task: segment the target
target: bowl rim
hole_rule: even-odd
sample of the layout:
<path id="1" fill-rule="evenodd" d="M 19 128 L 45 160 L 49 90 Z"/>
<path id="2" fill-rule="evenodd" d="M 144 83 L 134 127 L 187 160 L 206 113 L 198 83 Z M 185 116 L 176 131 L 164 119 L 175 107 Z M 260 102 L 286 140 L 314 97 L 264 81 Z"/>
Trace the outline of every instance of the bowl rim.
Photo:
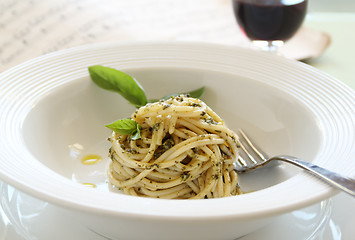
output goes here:
<path id="1" fill-rule="evenodd" d="M 171 66 L 176 65 L 194 68 L 207 68 L 213 66 L 218 70 L 224 71 L 228 69 L 245 67 L 243 61 L 262 65 L 264 70 L 269 70 L 268 74 L 284 73 L 292 77 L 301 76 L 308 81 L 298 80 L 298 85 L 291 82 L 274 81 L 272 85 L 288 90 L 290 94 L 299 95 L 304 104 L 316 114 L 325 138 L 329 138 L 322 143 L 321 152 L 314 158 L 316 163 L 325 157 L 330 158 L 338 156 L 344 161 L 348 161 L 355 152 L 353 143 L 355 129 L 353 116 L 350 111 L 354 108 L 354 91 L 333 77 L 305 64 L 266 53 L 237 47 L 208 43 L 186 42 L 165 42 L 117 42 L 92 44 L 59 51 L 41 56 L 18 65 L 2 73 L 0 93 L 6 93 L 0 95 L 0 132 L 4 133 L 0 140 L 2 156 L 0 156 L 0 178 L 14 187 L 35 197 L 68 208 L 82 211 L 115 216 L 154 219 L 194 220 L 207 221 L 214 219 L 248 219 L 272 216 L 308 206 L 334 195 L 337 191 L 305 173 L 301 173 L 280 184 L 255 192 L 235 197 L 203 200 L 172 200 L 141 198 L 118 194 L 104 193 L 97 194 L 95 190 L 85 188 L 54 172 L 38 162 L 25 148 L 18 152 L 9 151 L 24 145 L 21 133 L 23 120 L 29 111 L 26 101 L 37 99 L 59 85 L 75 80 L 75 78 L 66 79 L 65 74 L 73 68 L 73 77 L 87 76 L 86 69 L 78 69 L 86 60 L 107 58 L 107 64 L 111 64 L 113 60 L 120 61 L 127 59 L 127 66 L 133 66 L 132 62 L 141 60 L 138 66 Z M 64 75 L 61 79 L 55 78 L 49 82 L 37 83 L 43 88 L 29 87 L 35 77 L 41 75 L 40 69 L 45 67 L 47 69 L 51 68 L 56 75 Z M 25 165 L 24 159 L 33 164 L 29 167 L 43 174 L 44 181 L 33 175 L 33 179 L 25 178 L 27 173 L 15 162 L 10 165 L 11 159 L 16 159 Z M 289 188 L 294 185 L 295 191 L 286 196 L 278 196 L 279 191 Z M 309 182 L 301 194 L 299 183 Z M 23 83 L 18 82 L 25 77 L 33 79 Z M 19 98 L 13 98 L 13 94 L 26 93 Z M 335 140 L 343 147 L 332 146 Z M 335 106 L 342 106 L 333 113 Z M 122 56 L 114 57 L 114 55 L 121 52 Z M 344 115 L 337 116 L 340 110 Z M 276 65 L 278 69 L 270 69 Z M 78 66 L 71 67 L 75 62 Z M 333 124 L 338 128 L 333 130 Z M 269 204 L 276 201 L 275 205 Z M 62 194 L 58 195 L 59 190 Z"/>

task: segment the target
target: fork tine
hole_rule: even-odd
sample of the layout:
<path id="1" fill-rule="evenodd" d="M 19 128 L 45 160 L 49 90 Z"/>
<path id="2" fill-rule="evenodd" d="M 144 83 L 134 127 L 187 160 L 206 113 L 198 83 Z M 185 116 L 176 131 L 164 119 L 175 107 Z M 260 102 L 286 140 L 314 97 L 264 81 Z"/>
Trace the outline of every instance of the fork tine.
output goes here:
<path id="1" fill-rule="evenodd" d="M 239 155 L 237 160 L 239 164 L 243 167 L 247 167 L 248 166 L 245 160 Z"/>
<path id="2" fill-rule="evenodd" d="M 262 151 L 258 149 L 241 129 L 237 129 L 239 130 L 240 139 L 239 143 L 241 150 L 237 160 L 234 165 L 237 172 L 246 172 L 252 170 L 253 170 L 262 166 L 268 162 L 266 155 L 262 153 Z"/>
<path id="3" fill-rule="evenodd" d="M 240 129 L 238 129 L 240 133 L 245 140 L 253 151 L 264 161 L 267 161 L 267 158 L 255 147 L 251 141 L 244 132 Z M 246 150 L 244 146 L 241 146 L 242 149 L 247 153 L 248 157 L 251 157 L 251 159 L 256 165 L 257 163 L 247 150 Z"/>
<path id="4" fill-rule="evenodd" d="M 251 162 L 253 162 L 253 164 L 258 164 L 258 163 L 255 159 L 246 148 L 240 141 L 240 146 L 241 148 L 248 157 Z M 248 141 L 246 142 L 250 145 Z M 243 159 L 244 163 L 247 163 L 244 161 Z M 241 157 L 240 157 L 241 159 L 243 158 Z M 251 148 L 253 148 L 252 146 Z"/>

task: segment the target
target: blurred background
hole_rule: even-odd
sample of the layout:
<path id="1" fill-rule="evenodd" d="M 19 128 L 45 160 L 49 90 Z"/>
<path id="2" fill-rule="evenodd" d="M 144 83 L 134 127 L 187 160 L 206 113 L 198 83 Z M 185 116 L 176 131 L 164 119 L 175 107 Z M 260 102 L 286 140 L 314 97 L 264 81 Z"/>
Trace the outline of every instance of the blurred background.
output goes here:
<path id="1" fill-rule="evenodd" d="M 343 12 L 355 12 L 355 1 L 353 0 L 310 0 L 309 3 L 309 10 L 312 11 L 328 11 L 332 12 L 336 11 Z"/>
<path id="2" fill-rule="evenodd" d="M 108 41 L 157 40 L 202 41 L 236 45 L 248 47 L 248 41 L 240 32 L 232 12 L 230 0 L 155 0 L 78 0 L 0 0 L 0 72 L 25 60 L 47 53 L 84 44 Z M 338 12 L 344 14 L 355 11 L 355 0 L 309 0 L 309 17 L 314 13 Z M 314 23 L 320 19 L 307 17 L 306 22 Z M 326 31 L 328 26 L 324 25 L 322 30 Z M 321 17 L 328 19 L 329 16 L 322 15 Z"/>
<path id="3" fill-rule="evenodd" d="M 200 41 L 244 47 L 250 47 L 249 41 L 240 31 L 233 14 L 230 0 L 62 0 L 0 0 L 0 73 L 11 67 L 29 59 L 56 51 L 82 45 L 110 41 Z M 309 9 L 304 26 L 312 30 L 318 36 L 322 37 L 327 36 L 330 44 L 325 46 L 321 53 L 302 60 L 313 66 L 334 76 L 346 84 L 355 89 L 355 69 L 353 65 L 355 53 L 355 0 L 309 0 Z M 355 201 L 342 193 L 334 198 L 333 212 L 328 228 L 330 239 L 341 239 L 350 240 L 354 235 L 354 218 L 344 216 L 355 216 Z M 316 37 L 306 35 L 304 39 L 293 44 L 297 52 L 310 49 L 319 45 Z M 305 43 L 314 43 L 314 45 L 304 46 Z"/>
<path id="4" fill-rule="evenodd" d="M 0 0 L 0 72 L 31 58 L 59 50 L 86 44 L 113 41 L 200 41 L 246 47 L 250 47 L 250 43 L 237 26 L 231 5 L 231 0 L 99 0 Z M 355 87 L 355 82 L 352 78 L 355 74 L 351 64 L 355 51 L 352 46 L 355 41 L 355 35 L 350 33 L 354 29 L 355 17 L 355 0 L 309 0 L 309 10 L 304 25 L 315 31 L 316 35 L 308 36 L 289 41 L 282 50 L 284 55 L 303 60 L 339 78 L 350 86 Z M 321 41 L 325 34 L 328 39 Z M 334 59 L 335 54 L 341 58 Z"/>

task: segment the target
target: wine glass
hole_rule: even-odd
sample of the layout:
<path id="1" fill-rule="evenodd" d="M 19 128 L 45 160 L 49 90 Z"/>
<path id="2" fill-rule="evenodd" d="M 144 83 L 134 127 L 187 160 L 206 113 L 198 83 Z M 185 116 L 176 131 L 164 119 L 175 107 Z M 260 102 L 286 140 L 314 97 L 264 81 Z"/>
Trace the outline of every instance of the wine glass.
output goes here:
<path id="1" fill-rule="evenodd" d="M 252 41 L 253 45 L 258 47 L 265 51 L 276 52 L 279 47 L 283 45 L 285 41 L 289 40 L 296 32 L 302 24 L 306 14 L 308 0 L 232 0 L 234 14 L 239 25 L 243 33 Z"/>

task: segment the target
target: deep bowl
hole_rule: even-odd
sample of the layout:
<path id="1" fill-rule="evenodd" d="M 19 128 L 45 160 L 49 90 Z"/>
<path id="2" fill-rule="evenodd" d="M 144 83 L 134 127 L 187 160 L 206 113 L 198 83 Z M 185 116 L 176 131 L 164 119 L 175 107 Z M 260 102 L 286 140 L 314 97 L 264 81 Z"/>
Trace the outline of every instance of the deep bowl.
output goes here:
<path id="1" fill-rule="evenodd" d="M 245 194 L 228 198 L 195 200 L 169 200 L 134 197 L 123 194 L 113 189 L 106 181 L 108 143 L 109 130 L 104 127 L 107 123 L 129 116 L 135 109 L 117 94 L 100 89 L 90 80 L 86 67 L 99 64 L 116 68 L 132 75 L 142 84 L 149 98 L 157 98 L 170 93 L 183 92 L 205 86 L 206 92 L 202 99 L 219 114 L 231 129 L 243 128 L 269 155 L 280 154 L 294 155 L 350 177 L 355 177 L 355 164 L 351 160 L 355 152 L 354 91 L 330 76 L 304 64 L 265 53 L 225 46 L 193 43 L 110 43 L 85 46 L 49 54 L 24 63 L 1 74 L 0 99 L 0 126 L 1 138 L 0 175 L 1 179 L 33 197 L 58 206 L 67 216 L 94 232 L 110 239 L 180 239 L 183 231 L 185 239 L 233 239 L 246 234 L 264 225 L 278 215 L 314 204 L 335 194 L 335 190 L 313 177 L 294 167 L 282 164 L 252 173 L 240 176 L 240 184 Z M 101 163 L 88 166 L 81 164 L 80 158 L 88 154 L 98 154 L 104 157 Z M 81 183 L 94 183 L 98 188 L 90 188 Z"/>

